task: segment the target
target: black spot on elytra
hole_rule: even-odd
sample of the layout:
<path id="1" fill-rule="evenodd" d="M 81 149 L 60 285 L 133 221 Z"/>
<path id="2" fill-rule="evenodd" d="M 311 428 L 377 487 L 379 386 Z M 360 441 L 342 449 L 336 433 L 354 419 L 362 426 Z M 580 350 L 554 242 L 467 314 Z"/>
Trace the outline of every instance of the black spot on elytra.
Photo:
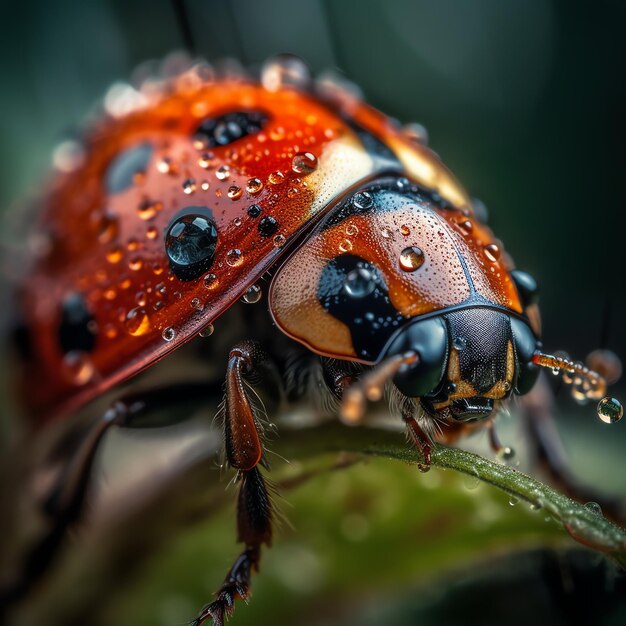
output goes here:
<path id="1" fill-rule="evenodd" d="M 106 191 L 110 194 L 120 193 L 133 185 L 135 174 L 145 171 L 152 155 L 153 149 L 151 143 L 145 142 L 127 149 L 116 155 L 110 163 L 105 174 L 105 183 Z"/>
<path id="2" fill-rule="evenodd" d="M 205 148 L 214 148 L 228 145 L 239 139 L 259 132 L 264 126 L 269 118 L 261 111 L 241 111 L 231 112 L 218 117 L 214 117 L 205 119 L 196 130 L 194 138 L 200 141 Z"/>
<path id="3" fill-rule="evenodd" d="M 61 349 L 64 354 L 74 351 L 89 352 L 94 350 L 96 339 L 95 321 L 89 310 L 82 293 L 74 292 L 65 297 L 61 305 L 61 319 L 58 331 L 58 338 Z"/>
<path id="4" fill-rule="evenodd" d="M 270 216 L 266 216 L 260 221 L 258 226 L 258 230 L 261 236 L 268 237 L 272 235 L 277 231 L 278 227 L 278 221 L 274 217 Z"/>

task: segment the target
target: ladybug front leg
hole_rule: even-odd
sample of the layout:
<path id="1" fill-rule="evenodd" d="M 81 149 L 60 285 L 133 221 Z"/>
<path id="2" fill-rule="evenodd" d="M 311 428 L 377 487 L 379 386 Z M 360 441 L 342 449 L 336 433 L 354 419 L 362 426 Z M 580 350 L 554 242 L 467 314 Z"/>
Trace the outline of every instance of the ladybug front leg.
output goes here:
<path id="1" fill-rule="evenodd" d="M 236 345 L 230 352 L 226 378 L 224 412 L 224 436 L 227 465 L 237 470 L 239 488 L 237 512 L 238 541 L 244 543 L 245 547 L 227 574 L 213 602 L 204 608 L 190 626 L 197 626 L 212 618 L 214 626 L 222 626 L 226 617 L 232 613 L 236 598 L 246 599 L 249 594 L 251 573 L 258 570 L 262 544 L 270 545 L 272 536 L 272 505 L 266 483 L 258 467 L 263 460 L 263 447 L 261 439 L 261 427 L 255 407 L 250 396 L 249 381 L 255 379 L 264 365 L 268 364 L 268 359 L 257 343 L 246 341 Z"/>

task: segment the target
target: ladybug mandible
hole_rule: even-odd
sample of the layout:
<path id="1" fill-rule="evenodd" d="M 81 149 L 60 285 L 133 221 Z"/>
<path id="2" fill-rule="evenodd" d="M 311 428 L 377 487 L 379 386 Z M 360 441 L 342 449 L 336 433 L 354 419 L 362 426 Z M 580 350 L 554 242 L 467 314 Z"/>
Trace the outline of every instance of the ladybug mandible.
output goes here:
<path id="1" fill-rule="evenodd" d="M 199 336 L 210 336 L 215 322 L 220 332 L 201 341 L 203 357 L 224 365 L 218 377 L 226 382 L 223 420 L 226 460 L 238 474 L 238 537 L 245 545 L 213 601 L 194 622 L 222 624 L 237 597 L 247 596 L 250 576 L 272 534 L 272 504 L 260 467 L 264 462 L 261 413 L 248 386 L 270 375 L 290 402 L 310 401 L 310 393 L 333 400 L 345 422 L 359 422 L 368 401 L 389 393 L 393 413 L 404 422 L 428 469 L 431 440 L 451 441 L 477 424 L 490 424 L 500 404 L 533 388 L 540 365 L 563 371 L 577 394 L 599 399 L 605 394 L 605 378 L 584 366 L 539 352 L 540 323 L 533 278 L 519 271 L 472 206 L 469 196 L 412 127 L 403 127 L 341 88 L 313 80 L 299 59 L 284 57 L 266 62 L 259 83 L 248 76 L 216 76 L 209 66 L 197 65 L 173 78 L 147 81 L 141 88 L 119 87 L 106 98 L 104 114 L 90 125 L 79 144 L 65 145 L 55 153 L 56 169 L 29 237 L 29 253 L 15 287 L 20 320 L 23 401 L 39 425 L 60 419 Z M 80 471 L 87 473 L 105 424 L 131 425 L 138 407 L 120 398 L 97 424 Z"/>

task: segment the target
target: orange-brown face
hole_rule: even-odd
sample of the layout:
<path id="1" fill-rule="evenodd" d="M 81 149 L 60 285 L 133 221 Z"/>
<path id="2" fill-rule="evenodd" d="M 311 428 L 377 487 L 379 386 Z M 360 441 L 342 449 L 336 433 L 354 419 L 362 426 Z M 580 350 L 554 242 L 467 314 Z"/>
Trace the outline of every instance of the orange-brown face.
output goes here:
<path id="1" fill-rule="evenodd" d="M 511 395 L 535 346 L 534 334 L 522 317 L 524 307 L 500 245 L 494 243 L 490 232 L 473 217 L 402 178 L 390 177 L 376 180 L 354 193 L 318 225 L 305 244 L 290 257 L 273 279 L 269 306 L 280 329 L 320 354 L 372 364 L 412 350 L 420 357 L 417 365 L 403 369 L 395 378 L 396 385 L 407 396 L 424 398 L 425 409 L 435 413 L 449 408 L 459 420 L 489 414 L 496 401 Z"/>

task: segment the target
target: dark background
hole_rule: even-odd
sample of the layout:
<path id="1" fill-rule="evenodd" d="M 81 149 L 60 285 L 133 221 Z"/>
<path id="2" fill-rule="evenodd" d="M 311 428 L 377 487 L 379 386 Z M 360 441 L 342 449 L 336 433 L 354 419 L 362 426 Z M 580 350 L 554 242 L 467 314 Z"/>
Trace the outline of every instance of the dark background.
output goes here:
<path id="1" fill-rule="evenodd" d="M 626 95 L 626 4 L 617 0 L 600 2 L 534 1 L 372 0 L 188 0 L 186 4 L 197 52 L 208 59 L 235 56 L 247 65 L 257 66 L 269 55 L 286 51 L 302 56 L 316 73 L 333 66 L 359 85 L 370 103 L 403 122 L 420 121 L 429 131 L 430 143 L 466 187 L 487 205 L 493 229 L 521 268 L 532 272 L 541 286 L 545 349 L 565 350 L 578 359 L 602 345 L 626 357 L 624 268 Z M 20 199 L 41 189 L 53 146 L 75 130 L 113 81 L 127 79 L 139 62 L 163 56 L 184 44 L 171 2 L 127 0 L 32 2 L 3 2 L 0 11 L 0 212 L 14 210 Z M 602 465 L 603 446 L 624 450 L 626 423 L 606 428 L 595 420 L 593 406 L 578 407 L 564 394 L 560 396 L 560 430 L 576 452 L 575 465 L 593 481 L 603 481 L 624 493 L 624 466 Z M 526 578 L 511 583 L 507 593 L 533 579 L 538 569 L 532 565 Z M 594 566 L 582 567 L 582 578 L 597 582 Z M 623 381 L 611 393 L 626 400 Z M 481 586 L 484 602 L 489 603 L 490 585 Z M 445 613 L 432 613 L 432 619 L 445 617 Z M 550 594 L 549 584 L 539 591 Z"/>

